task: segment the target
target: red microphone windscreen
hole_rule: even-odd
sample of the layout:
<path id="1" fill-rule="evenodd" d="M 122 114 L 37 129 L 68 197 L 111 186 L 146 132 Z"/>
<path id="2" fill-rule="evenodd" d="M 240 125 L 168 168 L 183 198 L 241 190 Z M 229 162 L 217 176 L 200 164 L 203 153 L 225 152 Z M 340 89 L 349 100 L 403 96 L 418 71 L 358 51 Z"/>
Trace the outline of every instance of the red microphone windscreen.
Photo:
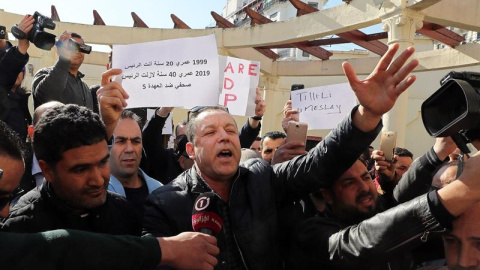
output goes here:
<path id="1" fill-rule="evenodd" d="M 217 207 L 217 196 L 212 192 L 206 192 L 208 193 L 203 193 L 198 196 L 194 204 L 194 207 L 192 213 L 192 226 L 195 231 L 199 231 L 203 229 L 211 230 L 213 235 L 217 235 L 221 230 L 223 226 L 223 221 L 218 212 Z"/>

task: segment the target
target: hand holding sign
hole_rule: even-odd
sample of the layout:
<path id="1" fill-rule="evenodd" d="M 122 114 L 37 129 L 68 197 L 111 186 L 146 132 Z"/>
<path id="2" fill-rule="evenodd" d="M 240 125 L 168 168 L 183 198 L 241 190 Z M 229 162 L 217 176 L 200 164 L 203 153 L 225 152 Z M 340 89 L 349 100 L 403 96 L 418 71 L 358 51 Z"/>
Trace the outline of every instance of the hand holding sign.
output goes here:
<path id="1" fill-rule="evenodd" d="M 110 69 L 102 74 L 101 86 L 99 90 L 97 90 L 97 99 L 98 97 L 100 115 L 107 128 L 107 138 L 111 138 L 112 135 L 118 121 L 123 110 L 127 106 L 126 99 L 130 98 L 126 92 L 121 85 L 115 82 L 110 82 L 111 77 L 122 73 L 121 69 Z"/>
<path id="2" fill-rule="evenodd" d="M 259 88 L 257 86 L 256 91 L 255 108 L 255 112 L 254 116 L 259 117 L 263 117 L 264 114 L 266 109 L 266 104 L 265 100 L 264 100 Z"/>

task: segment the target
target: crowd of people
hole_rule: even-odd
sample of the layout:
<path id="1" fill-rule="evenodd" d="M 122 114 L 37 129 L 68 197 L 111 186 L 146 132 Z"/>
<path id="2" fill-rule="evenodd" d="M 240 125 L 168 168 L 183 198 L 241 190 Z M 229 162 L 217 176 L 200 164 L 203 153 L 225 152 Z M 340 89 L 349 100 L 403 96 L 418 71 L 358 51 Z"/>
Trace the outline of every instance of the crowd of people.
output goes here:
<path id="1" fill-rule="evenodd" d="M 395 58 L 399 45 L 392 45 L 366 80 L 359 80 L 352 66 L 346 61 L 343 66 L 346 77 L 359 102 L 345 119 L 314 147 L 306 150 L 306 142 L 285 141 L 288 121 L 298 121 L 298 114 L 289 101 L 285 104 L 282 123 L 283 131 L 265 131 L 260 138 L 261 122 L 267 105 L 257 90 L 254 115 L 240 127 L 223 106 L 197 106 L 189 111 L 187 119 L 175 126 L 173 149 L 166 149 L 162 128 L 174 108 L 159 107 L 147 124 L 133 110 L 125 109 L 129 95 L 122 85 L 110 79 L 123 71 L 112 68 L 103 73 L 100 86 L 88 87 L 80 70 L 85 55 L 66 45 L 70 39 L 83 45 L 81 34 L 64 32 L 56 44 L 59 59 L 54 66 L 41 69 L 35 74 L 32 89 L 35 110 L 32 118 L 27 105 L 29 95 L 21 85 L 28 60 L 29 39 L 20 39 L 16 46 L 3 40 L 0 46 L 0 262 L 10 269 L 180 269 L 480 269 L 480 228 L 477 224 L 480 208 L 479 155 L 458 161 L 458 149 L 451 138 L 438 138 L 429 151 L 415 159 L 407 149 L 395 148 L 394 161 L 387 161 L 383 152 L 370 146 L 382 129 L 382 116 L 393 107 L 397 99 L 416 79 L 411 73 L 419 63 L 411 59 L 415 48 L 409 47 Z M 219 230 L 196 232 L 192 210 L 201 211 L 208 206 L 209 212 L 200 221 L 220 226 Z M 27 14 L 17 26 L 26 34 L 31 30 L 34 19 Z M 212 195 L 205 206 L 197 200 L 208 193 Z"/>

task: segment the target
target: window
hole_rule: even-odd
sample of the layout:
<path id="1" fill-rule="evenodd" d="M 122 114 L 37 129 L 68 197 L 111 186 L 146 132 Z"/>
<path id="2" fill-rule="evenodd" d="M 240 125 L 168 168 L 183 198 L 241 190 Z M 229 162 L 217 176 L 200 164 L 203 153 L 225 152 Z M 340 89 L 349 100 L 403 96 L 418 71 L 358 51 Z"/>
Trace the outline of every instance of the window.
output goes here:
<path id="1" fill-rule="evenodd" d="M 278 14 L 278 12 L 276 12 L 272 14 L 268 17 L 272 20 L 276 20 L 276 18 Z"/>
<path id="2" fill-rule="evenodd" d="M 304 51 L 302 51 L 302 56 L 305 57 L 309 57 L 310 55 L 310 54 Z"/>

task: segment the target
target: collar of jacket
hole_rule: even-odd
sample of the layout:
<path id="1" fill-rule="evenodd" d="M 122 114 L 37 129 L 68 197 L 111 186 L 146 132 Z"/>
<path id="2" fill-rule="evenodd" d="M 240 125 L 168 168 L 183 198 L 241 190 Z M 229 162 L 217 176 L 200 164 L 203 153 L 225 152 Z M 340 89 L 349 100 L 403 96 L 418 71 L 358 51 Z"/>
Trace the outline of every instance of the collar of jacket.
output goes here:
<path id="1" fill-rule="evenodd" d="M 81 72 L 80 72 L 78 69 L 76 78 L 81 79 L 86 76 Z M 75 77 L 72 73 L 68 72 L 68 74 L 69 74 L 73 77 Z"/>
<path id="2" fill-rule="evenodd" d="M 186 172 L 186 178 L 187 184 L 192 193 L 201 194 L 199 193 L 209 192 L 213 191 L 211 187 L 208 184 L 200 175 L 197 171 L 196 164 L 194 164 L 194 166 Z M 240 181 L 241 177 L 247 173 L 248 173 L 248 169 L 239 166 L 236 176 L 232 184 L 232 188 L 235 182 Z"/>
<path id="3" fill-rule="evenodd" d="M 53 208 L 55 212 L 66 216 L 67 217 L 76 217 L 80 218 L 82 214 L 77 214 L 76 209 L 69 205 L 64 201 L 59 198 L 55 193 L 51 186 L 51 185 L 48 181 L 44 181 L 40 191 L 42 196 L 49 206 Z M 93 215 L 106 205 L 109 195 L 107 190 L 106 200 L 104 204 L 100 206 L 93 209 L 90 209 L 86 212 Z"/>

